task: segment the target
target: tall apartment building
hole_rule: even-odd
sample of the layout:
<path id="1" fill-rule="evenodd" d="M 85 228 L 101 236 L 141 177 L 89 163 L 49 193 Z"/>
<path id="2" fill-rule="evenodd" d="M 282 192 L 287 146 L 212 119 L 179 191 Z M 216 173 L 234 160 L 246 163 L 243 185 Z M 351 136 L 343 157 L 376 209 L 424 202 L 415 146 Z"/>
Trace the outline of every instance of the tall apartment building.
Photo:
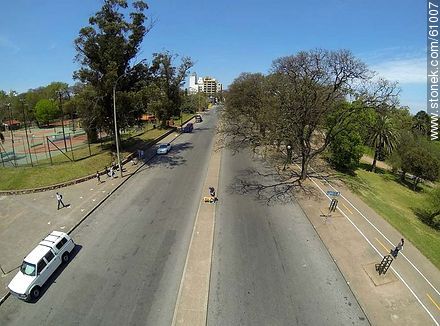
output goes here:
<path id="1" fill-rule="evenodd" d="M 222 91 L 222 84 L 218 82 L 215 78 L 209 77 L 201 77 L 197 78 L 197 75 L 194 73 L 190 75 L 189 84 L 189 92 L 192 93 L 203 92 L 209 95 L 213 95 Z"/>

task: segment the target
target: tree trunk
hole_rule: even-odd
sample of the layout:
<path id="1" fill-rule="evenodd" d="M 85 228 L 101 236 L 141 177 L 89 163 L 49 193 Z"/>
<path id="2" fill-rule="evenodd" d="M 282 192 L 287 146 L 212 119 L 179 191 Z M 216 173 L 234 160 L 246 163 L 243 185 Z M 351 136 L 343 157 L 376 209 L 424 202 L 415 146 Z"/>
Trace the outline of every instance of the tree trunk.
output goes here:
<path id="1" fill-rule="evenodd" d="M 303 180 L 305 180 L 307 177 L 307 173 L 308 163 L 308 158 L 304 155 L 302 156 L 301 165 L 301 175 L 300 179 Z"/>

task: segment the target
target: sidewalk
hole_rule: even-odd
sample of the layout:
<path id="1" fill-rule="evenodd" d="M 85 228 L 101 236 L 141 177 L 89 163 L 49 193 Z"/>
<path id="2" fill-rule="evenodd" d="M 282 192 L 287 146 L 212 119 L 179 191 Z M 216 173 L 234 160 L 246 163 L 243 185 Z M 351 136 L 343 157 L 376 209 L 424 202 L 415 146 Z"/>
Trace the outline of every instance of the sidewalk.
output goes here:
<path id="1" fill-rule="evenodd" d="M 8 294 L 7 286 L 16 273 L 17 269 L 21 264 L 23 258 L 48 234 L 54 230 L 64 231 L 69 233 L 82 222 L 103 202 L 139 169 L 143 166 L 142 161 L 135 165 L 130 162 L 124 165 L 123 178 L 117 170 L 114 179 L 105 175 L 101 176 L 101 184 L 95 178 L 66 187 L 41 192 L 19 195 L 0 196 L 0 301 Z M 62 194 L 64 203 L 71 206 L 57 210 L 57 201 L 55 195 L 57 191 Z M 145 163 L 156 155 L 156 146 L 151 146 L 145 153 Z M 180 134 L 172 132 L 160 141 L 163 142 L 172 142 Z"/>
<path id="2" fill-rule="evenodd" d="M 440 271 L 407 240 L 404 249 L 392 263 L 390 268 L 386 274 L 379 276 L 375 269 L 375 265 L 400 241 L 401 235 L 373 210 L 364 203 L 346 187 L 342 185 L 335 186 L 322 179 L 308 179 L 304 185 L 314 189 L 312 196 L 297 195 L 298 201 L 337 264 L 372 324 L 377 325 L 438 325 L 440 321 L 440 295 L 438 291 L 440 287 Z M 340 192 L 338 210 L 329 217 L 321 216 L 327 214 L 330 200 L 324 193 L 336 190 Z"/>

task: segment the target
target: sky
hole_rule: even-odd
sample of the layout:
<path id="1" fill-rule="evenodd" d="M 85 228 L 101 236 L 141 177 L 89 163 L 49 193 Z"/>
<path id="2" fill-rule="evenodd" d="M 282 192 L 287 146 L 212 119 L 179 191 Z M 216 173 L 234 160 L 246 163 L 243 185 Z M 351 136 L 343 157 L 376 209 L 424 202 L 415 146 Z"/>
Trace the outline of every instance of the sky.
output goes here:
<path id="1" fill-rule="evenodd" d="M 217 1 L 187 0 L 149 0 L 146 15 L 155 25 L 145 37 L 137 60 L 146 59 L 151 60 L 152 54 L 166 50 L 179 55 L 191 57 L 195 63 L 191 71 L 200 76 L 212 76 L 226 87 L 242 72 L 269 72 L 273 60 L 283 56 L 294 55 L 299 51 L 319 48 L 332 50 L 347 49 L 364 62 L 380 76 L 400 83 L 400 104 L 410 107 L 412 113 L 426 109 L 426 1 L 404 0 L 371 0 L 367 1 L 345 0 L 265 0 L 221 0 Z M 57 81 L 73 84 L 72 73 L 80 67 L 74 60 L 76 54 L 73 43 L 80 29 L 88 25 L 88 18 L 100 9 L 102 0 L 2 0 L 2 17 L 0 21 L 0 90 L 24 92 Z"/>

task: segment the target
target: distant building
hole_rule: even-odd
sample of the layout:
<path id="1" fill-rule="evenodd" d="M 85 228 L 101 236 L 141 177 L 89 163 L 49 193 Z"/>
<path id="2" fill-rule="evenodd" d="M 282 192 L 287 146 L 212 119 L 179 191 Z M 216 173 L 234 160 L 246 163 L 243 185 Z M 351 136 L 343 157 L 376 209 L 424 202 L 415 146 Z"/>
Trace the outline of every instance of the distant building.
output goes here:
<path id="1" fill-rule="evenodd" d="M 218 82 L 215 78 L 209 77 L 201 77 L 197 78 L 197 75 L 194 73 L 190 75 L 189 82 L 189 92 L 192 94 L 200 92 L 202 92 L 209 95 L 213 95 L 222 91 L 222 84 Z"/>

